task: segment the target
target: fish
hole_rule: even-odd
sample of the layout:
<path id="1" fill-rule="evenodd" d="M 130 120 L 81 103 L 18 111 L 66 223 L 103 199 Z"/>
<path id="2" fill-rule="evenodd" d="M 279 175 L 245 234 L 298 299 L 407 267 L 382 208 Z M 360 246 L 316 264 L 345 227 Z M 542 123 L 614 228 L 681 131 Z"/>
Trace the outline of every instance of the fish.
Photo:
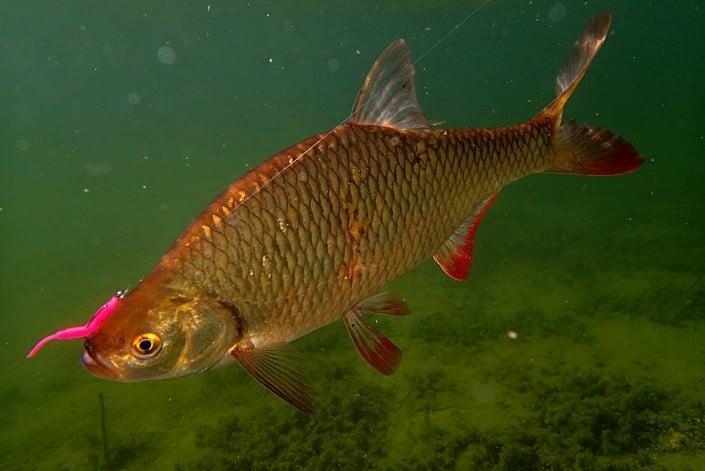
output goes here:
<path id="1" fill-rule="evenodd" d="M 173 378 L 236 362 L 261 385 L 302 412 L 314 412 L 313 396 L 290 342 L 331 323 L 342 321 L 360 357 L 379 373 L 391 376 L 401 364 L 402 351 L 367 320 L 370 314 L 404 316 L 410 313 L 405 301 L 384 289 L 389 282 L 431 257 L 445 274 L 458 281 L 467 279 L 473 260 L 475 234 L 503 187 L 530 174 L 546 173 L 609 176 L 634 172 L 645 160 L 627 140 L 607 130 L 562 119 L 564 107 L 593 61 L 609 32 L 613 14 L 607 11 L 591 19 L 564 62 L 555 81 L 556 97 L 527 123 L 497 128 L 440 129 L 425 117 L 416 98 L 414 66 L 406 43 L 400 39 L 392 42 L 372 65 L 346 122 L 282 150 L 228 186 L 196 218 L 144 278 L 131 291 L 113 296 L 86 325 L 61 330 L 41 340 L 27 355 L 32 357 L 51 340 L 83 339 L 82 365 L 96 376 L 123 382 Z"/>

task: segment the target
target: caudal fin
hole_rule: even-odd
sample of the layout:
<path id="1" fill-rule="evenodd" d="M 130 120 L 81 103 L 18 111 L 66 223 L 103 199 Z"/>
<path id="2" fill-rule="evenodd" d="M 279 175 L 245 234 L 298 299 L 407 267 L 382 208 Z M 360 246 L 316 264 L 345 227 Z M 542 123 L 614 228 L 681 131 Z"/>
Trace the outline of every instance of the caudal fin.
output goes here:
<path id="1" fill-rule="evenodd" d="M 557 77 L 555 86 L 556 98 L 542 110 L 541 115 L 547 115 L 553 117 L 560 122 L 564 106 L 587 71 L 604 42 L 609 31 L 612 19 L 612 12 L 604 12 L 590 20 L 579 39 L 574 44 L 569 55 L 564 61 Z"/>
<path id="2" fill-rule="evenodd" d="M 585 125 L 579 125 L 572 121 L 562 124 L 563 108 L 585 74 L 604 42 L 610 28 L 612 17 L 611 12 L 605 12 L 591 19 L 580 37 L 574 44 L 569 55 L 564 62 L 556 79 L 556 98 L 541 111 L 540 116 L 551 119 L 555 124 L 555 131 L 551 165 L 547 170 L 551 172 L 601 176 L 616 175 L 630 172 L 638 168 L 644 160 L 631 145 L 619 136 L 607 130 Z"/>
<path id="3" fill-rule="evenodd" d="M 631 145 L 621 137 L 607 130 L 584 125 L 576 124 L 573 120 L 561 125 L 554 138 L 553 155 L 549 172 L 578 174 L 596 176 L 607 176 L 628 173 L 635 170 L 642 164 L 644 160 Z"/>

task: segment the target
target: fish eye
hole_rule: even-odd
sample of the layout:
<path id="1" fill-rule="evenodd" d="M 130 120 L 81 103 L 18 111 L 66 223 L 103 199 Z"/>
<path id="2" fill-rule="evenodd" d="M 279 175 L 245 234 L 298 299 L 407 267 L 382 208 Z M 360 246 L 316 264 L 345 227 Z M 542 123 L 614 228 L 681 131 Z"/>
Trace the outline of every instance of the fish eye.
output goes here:
<path id="1" fill-rule="evenodd" d="M 134 355 L 140 358 L 148 358 L 156 354 L 161 349 L 161 340 L 156 334 L 150 333 L 144 333 L 135 338 L 132 344 Z"/>

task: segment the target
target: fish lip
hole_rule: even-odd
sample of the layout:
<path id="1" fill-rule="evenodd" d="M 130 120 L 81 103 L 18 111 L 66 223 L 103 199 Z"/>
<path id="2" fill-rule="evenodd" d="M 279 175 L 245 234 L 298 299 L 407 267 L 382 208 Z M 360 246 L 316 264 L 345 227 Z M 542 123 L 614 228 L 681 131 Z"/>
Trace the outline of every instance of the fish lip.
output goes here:
<path id="1" fill-rule="evenodd" d="M 118 379 L 118 377 L 114 371 L 106 365 L 99 355 L 89 349 L 85 349 L 81 356 L 81 362 L 83 367 L 95 376 L 110 379 Z"/>

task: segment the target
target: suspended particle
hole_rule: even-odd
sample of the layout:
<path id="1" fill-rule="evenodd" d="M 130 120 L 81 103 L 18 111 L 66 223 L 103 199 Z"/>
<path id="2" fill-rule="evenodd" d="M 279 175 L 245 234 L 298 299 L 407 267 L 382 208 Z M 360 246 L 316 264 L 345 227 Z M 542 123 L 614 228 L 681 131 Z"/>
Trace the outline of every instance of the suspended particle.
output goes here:
<path id="1" fill-rule="evenodd" d="M 564 20 L 566 13 L 566 8 L 562 3 L 557 3 L 550 7 L 548 14 L 549 20 L 553 23 L 558 23 Z"/>
<path id="2" fill-rule="evenodd" d="M 176 54 L 174 50 L 170 46 L 164 45 L 159 48 L 157 52 L 157 56 L 159 61 L 165 64 L 170 65 L 174 63 L 176 59 Z"/>
<path id="3" fill-rule="evenodd" d="M 30 147 L 30 143 L 26 140 L 22 138 L 21 138 L 17 140 L 16 145 L 17 149 L 22 152 L 27 151 Z"/>
<path id="4" fill-rule="evenodd" d="M 133 91 L 133 92 L 128 93 L 127 98 L 128 103 L 131 105 L 137 105 L 141 102 L 141 98 L 139 94 Z"/>

